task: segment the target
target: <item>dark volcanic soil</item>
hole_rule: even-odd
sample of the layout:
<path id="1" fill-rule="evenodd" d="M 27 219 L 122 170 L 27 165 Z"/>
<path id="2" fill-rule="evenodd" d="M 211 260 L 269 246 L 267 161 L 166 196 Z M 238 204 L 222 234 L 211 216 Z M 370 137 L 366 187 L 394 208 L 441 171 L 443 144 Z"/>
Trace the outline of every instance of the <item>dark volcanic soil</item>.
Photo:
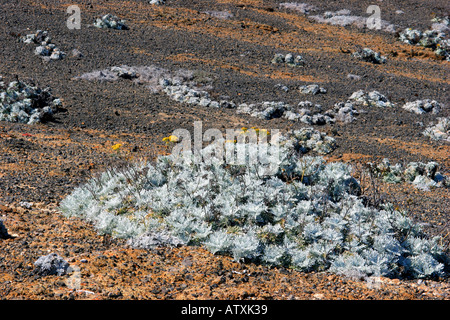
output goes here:
<path id="1" fill-rule="evenodd" d="M 213 97 L 227 97 L 237 103 L 247 102 L 282 101 L 293 104 L 306 100 L 322 104 L 326 110 L 358 90 L 378 90 L 398 106 L 389 110 L 370 108 L 353 123 L 314 127 L 335 137 L 339 146 L 327 159 L 356 163 L 375 162 L 387 157 L 392 162 L 437 161 L 443 174 L 450 174 L 450 147 L 448 143 L 431 141 L 421 134 L 425 126 L 436 119 L 436 115 L 417 115 L 400 108 L 404 103 L 420 99 L 434 99 L 446 105 L 438 116 L 449 117 L 450 62 L 439 60 L 431 50 L 400 43 L 394 33 L 316 23 L 303 13 L 279 7 L 281 1 L 245 0 L 167 0 L 164 6 L 153 6 L 142 0 L 78 1 L 16 1 L 0 0 L 0 75 L 7 81 L 32 79 L 39 87 L 50 87 L 54 96 L 61 98 L 64 108 L 51 122 L 35 125 L 0 122 L 0 216 L 13 238 L 0 241 L 0 298 L 9 299 L 325 299 L 450 299 L 450 280 L 418 281 L 392 279 L 362 280 L 345 278 L 325 273 L 306 274 L 288 270 L 236 263 L 227 257 L 214 256 L 200 248 L 159 249 L 152 252 L 127 248 L 121 241 L 101 238 L 87 222 L 62 217 L 56 210 L 60 200 L 95 173 L 114 163 L 142 158 L 150 159 L 167 151 L 161 139 L 180 127 L 193 130 L 193 121 L 203 121 L 203 130 L 248 127 L 288 130 L 308 126 L 282 119 L 264 120 L 237 114 L 234 110 L 193 107 L 179 104 L 162 93 L 151 93 L 147 87 L 125 79 L 114 82 L 95 82 L 73 79 L 85 73 L 117 66 L 159 66 L 175 72 L 180 69 L 193 70 L 198 83 L 209 78 Z M 418 190 L 408 184 L 388 185 L 380 183 L 383 197 L 408 211 L 416 221 L 423 223 L 427 233 L 449 239 L 449 189 Z M 447 0 L 419 1 L 380 1 L 381 18 L 402 28 L 411 27 L 423 30 L 430 28 L 432 17 L 449 15 L 450 6 Z M 40 255 L 56 252 L 81 270 L 82 290 L 72 291 L 64 282 L 69 276 L 36 277 L 33 272 L 33 264 Z M 64 60 L 47 63 L 34 55 L 35 45 L 21 43 L 18 37 L 38 30 L 48 30 L 54 43 L 68 54 Z M 311 1 L 319 9 L 316 14 L 350 8 L 354 15 L 367 16 L 366 9 L 373 1 Z M 129 31 L 92 28 L 95 18 L 110 13 L 128 21 Z M 366 46 L 387 56 L 387 64 L 377 65 L 357 60 L 349 53 Z M 270 64 L 275 53 L 301 54 L 308 64 L 302 69 Z M 66 28 L 67 6 L 79 4 L 83 25 L 79 31 Z M 296 89 L 299 85 L 318 83 L 329 91 L 325 94 L 302 96 Z M 229 11 L 234 17 L 220 20 L 204 11 Z M 280 83 L 291 88 L 287 93 L 273 87 Z M 34 203 L 31 209 L 24 209 L 18 204 L 23 201 Z M 71 57 L 73 48 L 85 54 L 83 58 Z M 348 73 L 361 76 L 360 80 L 348 80 Z M 118 152 L 110 148 L 116 143 L 123 144 Z"/>

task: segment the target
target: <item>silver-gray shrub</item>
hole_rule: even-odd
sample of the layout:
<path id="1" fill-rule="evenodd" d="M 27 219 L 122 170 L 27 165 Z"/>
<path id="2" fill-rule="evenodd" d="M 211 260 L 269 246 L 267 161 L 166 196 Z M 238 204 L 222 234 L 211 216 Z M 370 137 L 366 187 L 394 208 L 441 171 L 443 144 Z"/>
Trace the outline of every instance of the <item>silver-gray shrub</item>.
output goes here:
<path id="1" fill-rule="evenodd" d="M 127 239 L 131 245 L 137 243 L 146 248 L 165 241 L 155 241 L 155 234 L 161 233 L 187 245 L 202 245 L 215 254 L 231 255 L 236 261 L 250 261 L 272 265 L 290 267 L 303 271 L 331 271 L 336 273 L 426 278 L 445 275 L 448 258 L 438 244 L 439 238 L 428 239 L 418 226 L 404 212 L 396 210 L 390 204 L 380 208 L 367 207 L 358 195 L 360 191 L 359 183 L 350 175 L 351 168 L 343 163 L 326 163 L 322 157 L 302 156 L 294 151 L 296 144 L 289 140 L 281 144 L 280 158 L 276 165 L 278 169 L 262 176 L 257 163 L 229 164 L 212 156 L 207 162 L 190 161 L 189 154 L 176 159 L 172 156 L 160 156 L 155 163 L 140 163 L 131 165 L 127 170 L 111 169 L 77 189 L 62 201 L 60 209 L 68 217 L 80 217 L 92 222 L 99 232 Z"/>

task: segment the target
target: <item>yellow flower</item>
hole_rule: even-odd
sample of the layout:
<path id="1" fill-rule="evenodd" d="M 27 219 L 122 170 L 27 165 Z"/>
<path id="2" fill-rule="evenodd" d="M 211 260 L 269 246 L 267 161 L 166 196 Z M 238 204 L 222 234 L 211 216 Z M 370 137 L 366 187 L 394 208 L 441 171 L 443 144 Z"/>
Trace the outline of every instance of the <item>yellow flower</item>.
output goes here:
<path id="1" fill-rule="evenodd" d="M 259 132 L 260 133 L 264 135 L 270 135 L 270 134 L 269 130 L 265 129 L 260 129 Z"/>
<path id="2" fill-rule="evenodd" d="M 243 127 L 240 129 L 244 132 L 245 132 L 249 129 L 247 127 Z"/>
<path id="3" fill-rule="evenodd" d="M 172 143 L 176 143 L 179 142 L 179 138 L 178 137 L 174 135 L 170 135 L 169 137 L 164 137 L 162 141 L 167 143 L 166 144 Z"/>
<path id="4" fill-rule="evenodd" d="M 114 151 L 115 151 L 119 149 L 121 149 L 119 148 L 123 145 L 119 143 L 116 144 L 111 147 Z"/>

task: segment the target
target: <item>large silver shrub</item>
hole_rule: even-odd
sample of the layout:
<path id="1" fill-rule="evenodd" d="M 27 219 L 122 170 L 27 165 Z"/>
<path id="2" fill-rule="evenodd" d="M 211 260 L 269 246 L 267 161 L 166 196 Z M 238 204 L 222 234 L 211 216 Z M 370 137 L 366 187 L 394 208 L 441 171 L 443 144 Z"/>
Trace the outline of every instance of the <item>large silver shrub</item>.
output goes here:
<path id="1" fill-rule="evenodd" d="M 145 163 L 135 164 L 124 170 L 111 169 L 99 177 L 78 188 L 61 202 L 60 209 L 67 216 L 79 216 L 91 221 L 100 232 L 127 239 L 132 246 L 149 248 L 153 246 L 179 244 L 204 246 L 213 253 L 231 255 L 236 261 L 252 261 L 278 266 L 290 267 L 304 271 L 321 271 L 328 270 L 336 273 L 393 276 L 430 277 L 444 275 L 444 265 L 449 262 L 438 244 L 438 239 L 427 239 L 418 226 L 411 221 L 404 212 L 399 211 L 388 205 L 382 208 L 367 207 L 358 196 L 360 184 L 350 175 L 350 167 L 343 163 L 326 163 L 322 157 L 300 156 L 296 148 L 303 132 L 282 141 L 279 158 L 273 171 L 260 170 L 259 163 L 229 164 L 213 156 L 207 161 L 194 162 L 189 152 L 180 157 L 168 156 L 160 157 L 155 164 Z M 257 146 L 253 145 L 246 152 L 254 151 Z M 276 151 L 268 147 L 269 153 Z"/>

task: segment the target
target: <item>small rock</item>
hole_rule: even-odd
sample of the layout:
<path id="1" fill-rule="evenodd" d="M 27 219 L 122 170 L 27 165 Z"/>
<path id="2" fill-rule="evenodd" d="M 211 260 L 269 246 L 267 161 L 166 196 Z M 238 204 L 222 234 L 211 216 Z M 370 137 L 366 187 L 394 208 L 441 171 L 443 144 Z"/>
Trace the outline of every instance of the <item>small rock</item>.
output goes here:
<path id="1" fill-rule="evenodd" d="M 0 239 L 7 239 L 12 237 L 9 235 L 7 230 L 4 224 L 2 219 L 0 219 Z"/>
<path id="2" fill-rule="evenodd" d="M 41 276 L 56 275 L 60 276 L 66 274 L 67 270 L 69 267 L 69 263 L 62 258 L 56 253 L 51 253 L 48 255 L 42 256 L 36 260 L 34 264 L 36 268 L 35 272 Z"/>
<path id="3" fill-rule="evenodd" d="M 313 85 L 308 85 L 300 86 L 299 89 L 300 93 L 305 94 L 310 94 L 315 95 L 321 93 L 323 94 L 327 92 L 328 91 L 324 88 L 323 88 L 316 84 L 311 84 Z"/>
<path id="4" fill-rule="evenodd" d="M 386 63 L 387 59 L 379 53 L 372 50 L 373 49 L 367 48 L 365 48 L 361 50 L 353 53 L 353 56 L 359 59 L 364 61 L 369 62 L 376 64 L 381 64 Z"/>

